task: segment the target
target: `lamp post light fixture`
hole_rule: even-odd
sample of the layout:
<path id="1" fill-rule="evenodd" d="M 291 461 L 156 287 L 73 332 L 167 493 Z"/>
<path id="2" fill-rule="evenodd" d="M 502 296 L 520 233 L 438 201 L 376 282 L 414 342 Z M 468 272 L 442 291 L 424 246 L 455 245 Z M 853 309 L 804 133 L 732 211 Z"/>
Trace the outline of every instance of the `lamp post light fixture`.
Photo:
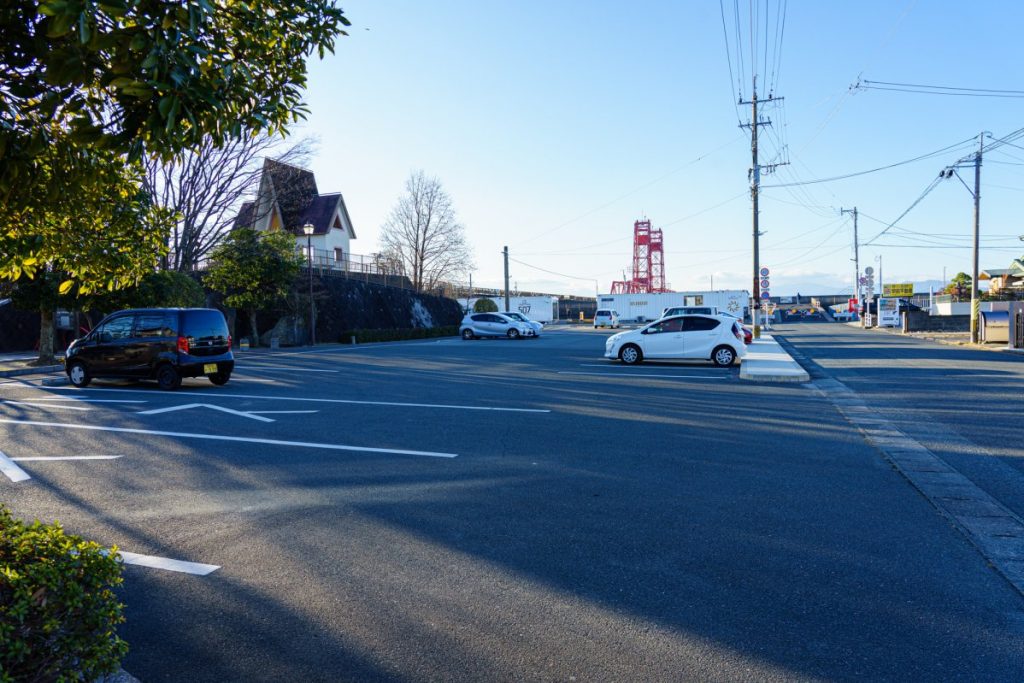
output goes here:
<path id="1" fill-rule="evenodd" d="M 315 346 L 316 341 L 315 334 L 314 312 L 313 289 L 313 254 L 311 244 L 311 237 L 315 230 L 314 225 L 310 223 L 306 223 L 303 227 L 303 232 L 307 238 L 307 267 L 309 275 L 309 296 L 310 304 L 309 325 L 311 345 Z"/>

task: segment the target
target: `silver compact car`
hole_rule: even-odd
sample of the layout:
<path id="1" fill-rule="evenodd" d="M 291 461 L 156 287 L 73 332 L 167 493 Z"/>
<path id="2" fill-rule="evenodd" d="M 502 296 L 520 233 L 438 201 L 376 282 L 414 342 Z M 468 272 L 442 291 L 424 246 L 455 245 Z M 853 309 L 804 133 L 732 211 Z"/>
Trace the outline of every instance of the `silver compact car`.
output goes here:
<path id="1" fill-rule="evenodd" d="M 460 327 L 460 334 L 464 340 L 486 337 L 506 337 L 512 339 L 535 336 L 533 328 L 529 325 L 521 322 L 501 313 L 474 313 L 466 316 L 463 320 Z"/>
<path id="2" fill-rule="evenodd" d="M 640 329 L 614 334 L 606 340 L 605 358 L 621 360 L 624 364 L 636 364 L 645 359 L 698 359 L 711 360 L 716 366 L 730 366 L 738 358 L 745 356 L 747 350 L 743 338 L 743 329 L 737 319 L 726 315 L 682 315 L 661 319 Z"/>

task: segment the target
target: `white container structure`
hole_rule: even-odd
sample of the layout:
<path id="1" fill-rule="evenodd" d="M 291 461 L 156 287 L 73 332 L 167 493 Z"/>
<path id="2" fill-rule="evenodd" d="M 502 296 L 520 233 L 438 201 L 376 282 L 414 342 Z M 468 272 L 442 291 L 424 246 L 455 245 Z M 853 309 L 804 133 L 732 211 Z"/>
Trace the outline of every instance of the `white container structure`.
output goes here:
<path id="1" fill-rule="evenodd" d="M 558 297 L 552 296 L 509 296 L 509 303 L 512 311 L 517 311 L 535 322 L 548 323 L 558 319 Z M 505 310 L 505 300 L 503 295 L 494 297 L 482 297 L 492 300 L 497 306 L 499 312 Z M 468 305 L 471 311 L 476 301 L 481 297 L 470 298 Z"/>
<path id="2" fill-rule="evenodd" d="M 666 308 L 681 306 L 704 306 L 716 308 L 718 312 L 734 315 L 742 319 L 748 312 L 750 294 L 744 290 L 718 290 L 714 291 L 696 291 L 638 294 L 601 294 L 597 300 L 597 309 L 614 309 L 623 321 L 640 322 L 657 320 Z"/>

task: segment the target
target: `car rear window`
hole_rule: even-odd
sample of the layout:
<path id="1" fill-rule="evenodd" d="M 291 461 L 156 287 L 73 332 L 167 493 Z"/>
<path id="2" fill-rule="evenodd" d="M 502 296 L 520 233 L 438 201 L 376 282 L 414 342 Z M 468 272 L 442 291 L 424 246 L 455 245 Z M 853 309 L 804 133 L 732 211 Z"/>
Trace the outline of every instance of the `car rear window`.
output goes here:
<path id="1" fill-rule="evenodd" d="M 610 311 L 606 310 L 599 310 L 596 312 L 596 316 L 605 317 L 610 317 Z"/>
<path id="2" fill-rule="evenodd" d="M 186 310 L 184 314 L 184 321 L 182 335 L 195 338 L 218 337 L 228 337 L 228 330 L 223 314 L 215 310 Z"/>

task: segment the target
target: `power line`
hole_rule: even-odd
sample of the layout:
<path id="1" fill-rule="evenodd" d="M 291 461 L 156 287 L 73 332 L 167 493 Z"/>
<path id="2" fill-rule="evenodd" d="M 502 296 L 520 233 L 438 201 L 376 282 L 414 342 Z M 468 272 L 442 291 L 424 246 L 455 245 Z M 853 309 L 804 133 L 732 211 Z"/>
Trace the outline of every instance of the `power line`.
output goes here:
<path id="1" fill-rule="evenodd" d="M 731 57 L 725 20 L 724 5 L 724 0 L 720 0 L 720 7 L 726 56 L 729 72 L 730 91 L 732 90 L 734 77 L 733 74 Z M 741 97 L 737 96 L 733 101 L 737 117 L 737 121 L 741 123 L 741 119 L 737 103 Z"/>
<path id="2" fill-rule="evenodd" d="M 883 230 L 870 240 L 862 244 L 865 246 L 871 245 L 876 240 L 886 233 L 891 229 L 922 201 L 942 180 L 941 176 L 934 179 L 930 183 L 916 200 L 898 217 L 886 226 Z"/>
<path id="3" fill-rule="evenodd" d="M 959 87 L 904 83 L 865 80 L 856 83 L 854 88 L 861 89 L 890 90 L 928 94 L 962 96 L 1014 97 L 1024 97 L 1024 91 L 1020 90 L 996 89 Z"/>
<path id="4" fill-rule="evenodd" d="M 963 146 L 967 143 L 971 142 L 975 139 L 973 137 L 968 139 L 926 154 L 902 161 L 879 167 L 838 176 L 816 179 L 794 183 L 786 183 L 770 185 L 764 185 L 763 188 L 777 188 L 791 186 L 797 186 L 817 184 L 831 182 L 869 174 L 905 165 L 937 156 L 941 154 Z"/>
<path id="5" fill-rule="evenodd" d="M 588 277 L 582 277 L 570 275 L 549 270 L 509 257 L 508 260 L 516 263 L 520 265 L 552 275 L 554 275 L 571 279 L 592 281 L 596 281 L 598 278 Z"/>

